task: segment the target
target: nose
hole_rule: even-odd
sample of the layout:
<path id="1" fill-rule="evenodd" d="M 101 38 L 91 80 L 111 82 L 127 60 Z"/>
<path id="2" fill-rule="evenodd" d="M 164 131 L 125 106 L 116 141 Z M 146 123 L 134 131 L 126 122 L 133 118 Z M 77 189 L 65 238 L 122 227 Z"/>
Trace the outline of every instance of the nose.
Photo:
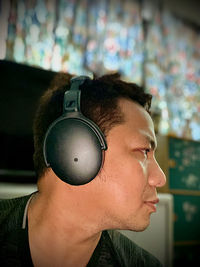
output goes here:
<path id="1" fill-rule="evenodd" d="M 151 168 L 149 174 L 149 180 L 148 178 L 149 185 L 156 187 L 163 187 L 165 185 L 166 181 L 166 177 L 164 173 L 160 167 L 158 163 L 154 157 L 152 164 L 151 163 Z"/>

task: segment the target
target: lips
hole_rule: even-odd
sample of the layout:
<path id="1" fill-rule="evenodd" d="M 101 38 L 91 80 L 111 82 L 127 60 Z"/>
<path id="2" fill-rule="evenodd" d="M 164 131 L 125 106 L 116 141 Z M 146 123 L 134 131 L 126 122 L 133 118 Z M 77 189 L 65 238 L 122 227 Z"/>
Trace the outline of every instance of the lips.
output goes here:
<path id="1" fill-rule="evenodd" d="M 157 199 L 153 200 L 150 200 L 144 201 L 145 204 L 152 209 L 153 212 L 156 212 L 156 205 L 159 201 L 158 197 Z"/>

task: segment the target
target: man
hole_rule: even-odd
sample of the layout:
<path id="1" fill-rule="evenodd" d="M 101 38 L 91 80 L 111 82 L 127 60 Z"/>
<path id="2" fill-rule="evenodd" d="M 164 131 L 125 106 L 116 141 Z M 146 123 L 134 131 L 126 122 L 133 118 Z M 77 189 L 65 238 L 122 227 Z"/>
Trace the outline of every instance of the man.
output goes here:
<path id="1" fill-rule="evenodd" d="M 136 231 L 143 231 L 149 225 L 151 213 L 156 211 L 155 205 L 158 201 L 156 188 L 165 185 L 165 177 L 155 159 L 154 154 L 156 147 L 156 140 L 153 123 L 150 114 L 151 96 L 145 93 L 143 89 L 135 84 L 121 81 L 117 75 L 107 75 L 92 80 L 86 79 L 79 87 L 81 94 L 80 108 L 83 115 L 95 123 L 102 131 L 106 141 L 107 150 L 102 151 L 103 157 L 102 165 L 96 176 L 88 182 L 77 185 L 68 183 L 56 175 L 57 171 L 46 165 L 44 157 L 44 140 L 49 128 L 63 113 L 63 101 L 65 92 L 70 89 L 70 76 L 61 74 L 41 98 L 35 119 L 34 128 L 34 141 L 35 147 L 34 162 L 38 180 L 38 192 L 31 195 L 13 200 L 5 200 L 0 205 L 1 212 L 0 227 L 1 234 L 0 238 L 1 246 L 0 259 L 3 266 L 126 266 L 161 266 L 158 260 L 122 235 L 113 229 L 124 229 Z M 74 161 L 79 161 L 75 157 Z"/>

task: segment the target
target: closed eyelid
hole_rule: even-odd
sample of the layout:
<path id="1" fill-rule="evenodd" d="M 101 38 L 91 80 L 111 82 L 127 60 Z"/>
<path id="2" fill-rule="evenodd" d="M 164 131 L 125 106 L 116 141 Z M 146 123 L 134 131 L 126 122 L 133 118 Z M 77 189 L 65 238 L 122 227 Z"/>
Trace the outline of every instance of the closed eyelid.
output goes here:
<path id="1" fill-rule="evenodd" d="M 133 152 L 138 152 L 146 154 L 146 155 L 151 152 L 151 148 L 145 148 L 147 147 L 143 148 L 139 148 L 133 149 Z"/>

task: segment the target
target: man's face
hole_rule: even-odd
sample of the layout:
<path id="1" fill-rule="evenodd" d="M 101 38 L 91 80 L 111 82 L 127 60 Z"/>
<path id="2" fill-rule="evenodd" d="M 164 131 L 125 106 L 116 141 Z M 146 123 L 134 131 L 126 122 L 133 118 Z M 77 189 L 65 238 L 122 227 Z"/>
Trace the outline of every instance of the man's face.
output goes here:
<path id="1" fill-rule="evenodd" d="M 156 187 L 162 187 L 165 183 L 165 176 L 159 166 L 155 159 L 154 154 L 156 146 L 156 140 L 153 123 L 149 114 L 139 105 L 131 101 L 122 98 L 119 102 L 121 109 L 124 114 L 125 122 L 112 128 L 107 137 L 108 149 L 105 154 L 105 158 L 104 165 L 99 175 L 103 197 L 101 205 L 106 213 L 106 218 L 108 225 L 112 225 L 112 228 L 124 229 L 128 229 L 136 231 L 142 231 L 149 225 L 150 219 L 150 214 L 155 211 L 155 203 L 158 201 L 157 196 Z"/>

